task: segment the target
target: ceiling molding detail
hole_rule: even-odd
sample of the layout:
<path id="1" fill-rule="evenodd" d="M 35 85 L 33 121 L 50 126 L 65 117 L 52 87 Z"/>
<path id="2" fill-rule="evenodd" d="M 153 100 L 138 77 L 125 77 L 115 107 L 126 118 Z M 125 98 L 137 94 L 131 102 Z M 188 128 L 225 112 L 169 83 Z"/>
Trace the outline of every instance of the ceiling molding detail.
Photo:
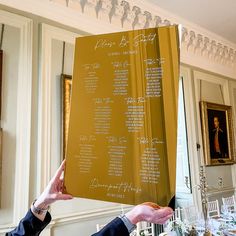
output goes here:
<path id="1" fill-rule="evenodd" d="M 220 43 L 222 42 L 218 42 L 214 39 L 211 39 L 207 36 L 197 33 L 193 30 L 189 30 L 183 26 L 182 31 L 182 49 L 189 53 L 192 53 L 198 56 L 204 57 L 216 63 L 224 65 L 224 66 L 235 67 L 236 63 L 236 52 L 235 48 L 225 44 Z"/>
<path id="2" fill-rule="evenodd" d="M 49 1 L 62 4 L 66 7 L 71 8 L 87 15 L 95 17 L 101 20 L 110 22 L 113 25 L 123 28 L 124 30 L 146 28 L 171 25 L 179 23 L 181 24 L 181 20 L 175 19 L 167 19 L 164 14 L 154 13 L 157 9 L 152 9 L 152 12 L 142 8 L 141 4 L 131 5 L 131 1 L 119 0 L 49 0 Z M 204 58 L 227 67 L 236 68 L 236 45 L 225 40 L 224 39 L 218 40 L 206 34 L 192 28 L 183 23 L 182 32 L 182 50 L 184 53 L 193 54 L 199 57 L 204 57 Z"/>

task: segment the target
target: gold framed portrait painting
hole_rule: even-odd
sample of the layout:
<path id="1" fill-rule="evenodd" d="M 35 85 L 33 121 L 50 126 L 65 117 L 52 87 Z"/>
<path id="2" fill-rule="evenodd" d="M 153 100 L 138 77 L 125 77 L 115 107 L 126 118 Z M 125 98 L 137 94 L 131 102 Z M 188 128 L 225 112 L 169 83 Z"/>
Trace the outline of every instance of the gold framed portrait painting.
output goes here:
<path id="1" fill-rule="evenodd" d="M 61 156 L 62 160 L 65 159 L 66 148 L 67 144 L 68 132 L 69 125 L 70 107 L 71 92 L 72 86 L 72 76 L 70 75 L 62 74 L 61 77 L 61 99 L 62 97 L 61 104 L 62 115 L 61 135 L 61 141 L 62 149 Z"/>
<path id="2" fill-rule="evenodd" d="M 235 160 L 234 147 L 233 127 L 232 120 L 232 106 L 223 105 L 212 103 L 202 101 L 200 104 L 202 130 L 202 132 L 204 151 L 204 157 L 206 165 L 218 165 L 233 164 Z"/>

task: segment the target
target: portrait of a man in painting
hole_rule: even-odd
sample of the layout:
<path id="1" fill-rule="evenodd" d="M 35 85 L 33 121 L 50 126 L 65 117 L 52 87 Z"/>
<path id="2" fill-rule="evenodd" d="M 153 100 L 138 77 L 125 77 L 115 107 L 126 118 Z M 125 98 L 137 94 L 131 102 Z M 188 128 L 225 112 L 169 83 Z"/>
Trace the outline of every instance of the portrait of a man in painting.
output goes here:
<path id="1" fill-rule="evenodd" d="M 210 150 L 210 152 L 211 158 L 215 159 L 222 158 L 228 158 L 229 155 L 228 150 L 228 143 L 227 130 L 226 115 L 224 111 L 220 111 L 211 109 L 208 109 L 208 119 L 209 125 L 208 123 L 209 130 Z"/>
<path id="2" fill-rule="evenodd" d="M 204 150 L 204 157 L 206 165 L 213 165 L 234 164 L 234 139 L 233 135 L 232 112 L 232 107 L 226 105 L 216 104 L 202 101 L 200 104 L 201 117 L 202 129 L 202 134 Z"/>

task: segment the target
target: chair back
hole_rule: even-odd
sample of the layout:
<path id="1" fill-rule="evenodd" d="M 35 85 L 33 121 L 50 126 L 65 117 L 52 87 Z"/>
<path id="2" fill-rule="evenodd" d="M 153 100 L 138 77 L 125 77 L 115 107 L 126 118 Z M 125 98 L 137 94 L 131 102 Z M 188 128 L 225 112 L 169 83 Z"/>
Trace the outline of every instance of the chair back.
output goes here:
<path id="1" fill-rule="evenodd" d="M 208 202 L 207 207 L 207 211 L 208 217 L 213 218 L 220 217 L 220 213 L 218 200 L 214 200 L 216 201 L 212 201 Z"/>
<path id="2" fill-rule="evenodd" d="M 167 222 L 167 225 L 170 221 L 181 220 L 182 218 L 181 213 L 181 209 L 179 208 L 180 207 L 176 208 L 173 215 Z"/>
<path id="3" fill-rule="evenodd" d="M 223 196 L 222 199 L 223 205 L 226 205 L 228 207 L 229 211 L 233 212 L 234 210 L 235 212 L 235 199 L 234 194 L 233 196 L 224 198 Z"/>
<path id="4" fill-rule="evenodd" d="M 179 207 L 175 209 L 174 216 L 175 221 L 177 219 L 181 220 L 182 218 L 181 211 L 183 210 Z"/>
<path id="5" fill-rule="evenodd" d="M 155 224 L 146 222 L 140 222 L 138 223 L 137 224 L 137 230 L 136 235 L 140 236 L 139 235 L 151 236 L 155 236 Z"/>
<path id="6" fill-rule="evenodd" d="M 173 215 L 163 226 L 164 231 L 166 231 L 169 224 L 172 224 L 170 223 L 178 220 L 182 220 L 182 215 L 181 213 L 182 209 L 178 207 L 179 208 L 176 208 Z"/>
<path id="7" fill-rule="evenodd" d="M 193 204 L 192 206 L 190 206 L 183 208 L 183 219 L 189 223 L 192 224 L 192 223 L 196 223 L 196 222 L 198 219 L 198 213 L 196 208 Z"/>

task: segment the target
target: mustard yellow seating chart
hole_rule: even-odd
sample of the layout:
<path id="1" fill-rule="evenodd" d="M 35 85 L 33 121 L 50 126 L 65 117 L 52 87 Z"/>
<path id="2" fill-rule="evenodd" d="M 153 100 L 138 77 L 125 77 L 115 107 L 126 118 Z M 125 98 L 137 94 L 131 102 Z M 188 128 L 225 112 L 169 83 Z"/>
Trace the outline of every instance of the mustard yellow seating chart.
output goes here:
<path id="1" fill-rule="evenodd" d="M 179 68 L 179 35 L 177 26 L 171 26 L 91 36 L 80 37 L 76 39 L 70 118 L 66 156 L 65 187 L 67 192 L 78 197 L 130 204 L 137 204 L 148 201 L 154 202 L 166 206 L 175 194 L 176 168 L 178 92 Z"/>

